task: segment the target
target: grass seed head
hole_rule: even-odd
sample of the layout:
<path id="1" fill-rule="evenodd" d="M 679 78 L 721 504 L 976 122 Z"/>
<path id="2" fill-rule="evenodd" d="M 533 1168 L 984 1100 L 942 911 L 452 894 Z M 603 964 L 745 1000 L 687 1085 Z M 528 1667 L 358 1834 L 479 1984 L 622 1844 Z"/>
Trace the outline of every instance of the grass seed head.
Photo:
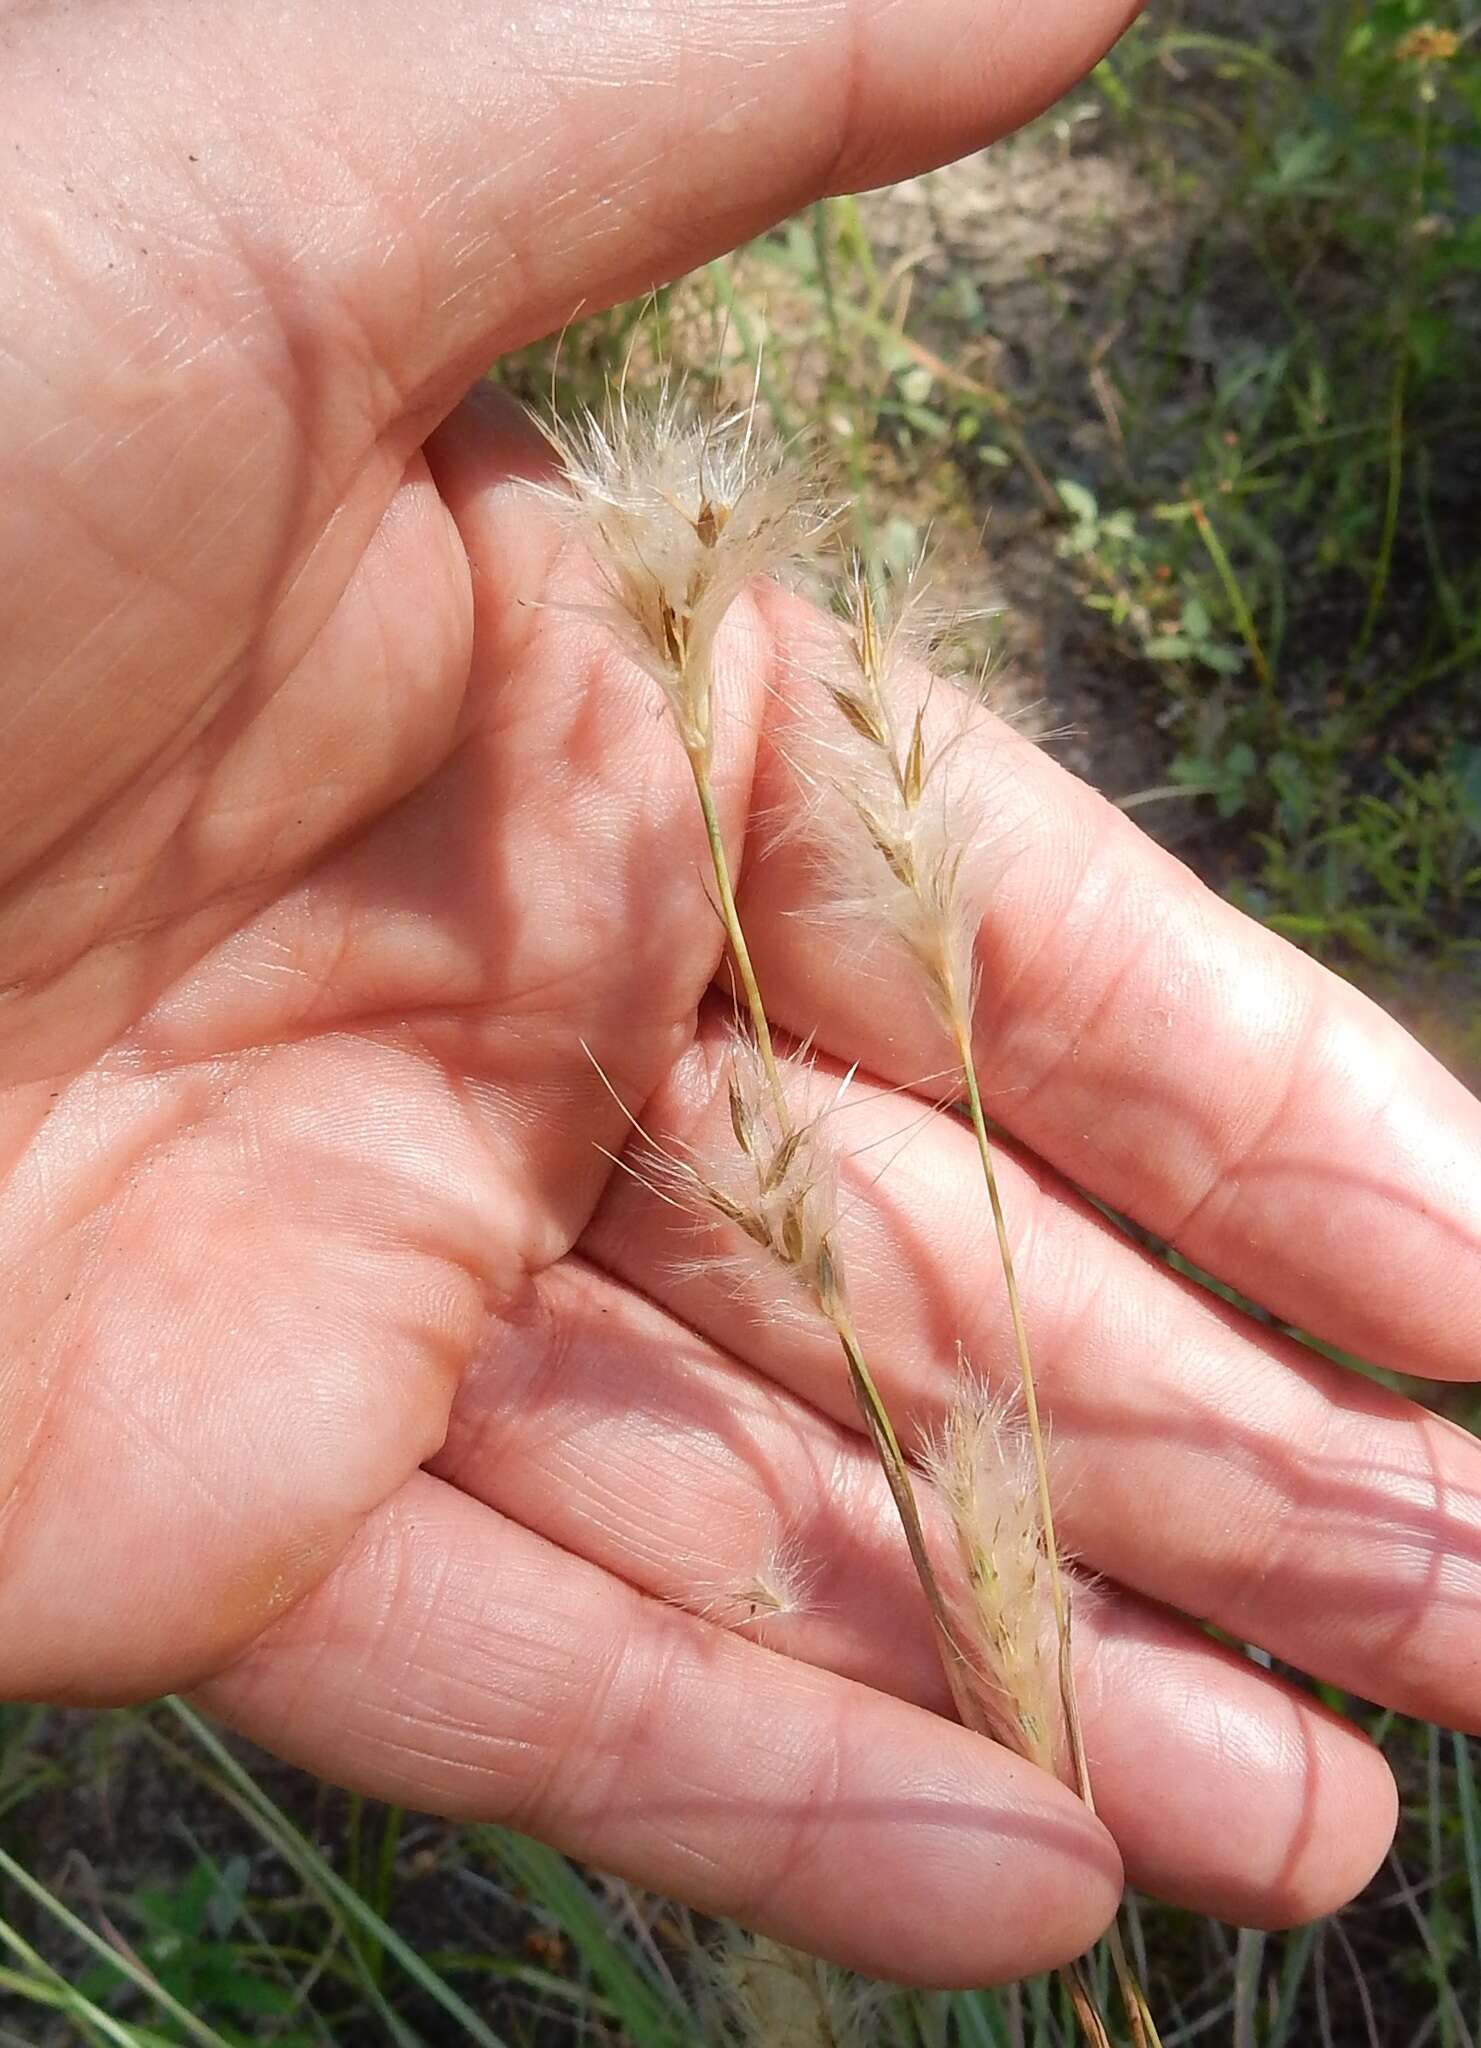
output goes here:
<path id="1" fill-rule="evenodd" d="M 978 1382 L 964 1376 L 939 1431 L 926 1447 L 922 1462 L 946 1504 L 953 1527 L 959 1570 L 948 1578 L 957 1634 L 971 1665 L 972 1688 L 995 1737 L 1045 1769 L 1065 1778 L 1070 1760 L 1060 1688 L 1054 1604 L 1032 1448 L 1026 1424 L 1013 1403 L 992 1397 Z"/>
<path id="2" fill-rule="evenodd" d="M 950 1030 L 970 1014 L 975 994 L 975 939 L 979 908 L 968 885 L 966 854 L 983 836 L 982 806 L 961 769 L 960 743 L 970 726 L 972 703 L 954 684 L 933 678 L 926 665 L 936 640 L 920 571 L 893 593 L 876 589 L 860 565 L 854 565 L 846 587 L 847 669 L 820 677 L 842 721 L 831 737 L 803 738 L 794 764 L 813 797 L 806 826 L 821 851 L 835 912 L 850 922 L 887 933 L 912 958 L 936 1014 Z"/>
<path id="3" fill-rule="evenodd" d="M 681 738 L 692 758 L 707 762 L 712 746 L 713 645 L 725 613 L 751 578 L 778 570 L 807 553 L 830 523 L 797 456 L 758 422 L 754 406 L 707 418 L 691 404 L 682 386 L 666 382 L 650 397 L 633 402 L 619 386 L 600 415 L 587 409 L 573 421 L 542 423 L 563 463 L 569 492 L 551 496 L 586 541 L 601 574 L 607 598 L 603 609 L 630 654 L 661 687 Z"/>
<path id="4" fill-rule="evenodd" d="M 811 1064 L 802 1056 L 781 1059 L 777 1065 L 789 1114 L 786 1123 L 754 1041 L 738 1030 L 731 1039 L 727 1093 L 735 1153 L 686 1162 L 683 1170 L 690 1205 L 733 1226 L 785 1269 L 798 1288 L 827 1314 L 840 1298 L 842 1285 L 836 1241 L 836 1179 L 833 1156 L 820 1131 L 831 1104 L 818 1111 L 811 1101 Z"/>

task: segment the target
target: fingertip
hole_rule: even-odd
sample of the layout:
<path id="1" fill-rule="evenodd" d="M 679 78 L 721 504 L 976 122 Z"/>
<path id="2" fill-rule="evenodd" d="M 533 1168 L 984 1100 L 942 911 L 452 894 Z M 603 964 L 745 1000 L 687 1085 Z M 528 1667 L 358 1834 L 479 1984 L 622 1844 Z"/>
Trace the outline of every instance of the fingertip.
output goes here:
<path id="1" fill-rule="evenodd" d="M 1277 1931 L 1309 1923 L 1339 1910 L 1364 1890 L 1383 1864 L 1393 1841 L 1399 1815 L 1399 1794 L 1394 1775 L 1383 1755 L 1360 1730 L 1312 1705 L 1305 1737 L 1312 1761 L 1308 1827 L 1292 1841 L 1290 1852 L 1275 1877 L 1244 1900 L 1232 1900 L 1224 1917 L 1254 1928 Z"/>
<path id="2" fill-rule="evenodd" d="M 1178 1906 L 1236 1925 L 1269 1929 L 1299 1925 L 1338 1909 L 1365 1886 L 1386 1854 L 1397 1822 L 1398 1795 L 1388 1764 L 1362 1731 L 1283 1679 L 1159 1612 L 1122 1598 L 1103 1616 L 1095 1616 L 1081 1702 L 1100 1811 L 1123 1848 L 1131 1883 Z"/>
<path id="3" fill-rule="evenodd" d="M 861 1757 L 862 1781 L 844 1753 L 826 1859 L 835 1864 L 832 1883 L 819 1883 L 820 1867 L 795 1869 L 774 1895 L 772 1924 L 766 1928 L 852 1970 L 909 1986 L 954 1989 L 991 1986 L 1057 1969 L 1087 1951 L 1103 1934 L 1118 1910 L 1124 1883 L 1120 1854 L 1108 1831 L 1071 1791 L 981 1736 L 906 1708 L 891 1761 L 882 1767 L 877 1728 Z M 839 1850 L 851 1839 L 855 1847 L 843 1884 Z"/>
<path id="4" fill-rule="evenodd" d="M 837 192 L 896 180 L 917 170 L 924 149 L 936 160 L 977 150 L 1023 126 L 1051 106 L 1095 66 L 1140 13 L 1144 0 L 1077 0 L 1077 5 L 1045 4 L 1045 0 L 1015 0 L 963 15 L 946 3 L 928 26 L 920 8 L 876 10 L 871 17 L 871 34 L 863 40 L 853 102 L 879 110 L 881 119 L 854 122 L 831 181 Z M 952 60 L 943 66 L 941 52 L 949 37 Z"/>

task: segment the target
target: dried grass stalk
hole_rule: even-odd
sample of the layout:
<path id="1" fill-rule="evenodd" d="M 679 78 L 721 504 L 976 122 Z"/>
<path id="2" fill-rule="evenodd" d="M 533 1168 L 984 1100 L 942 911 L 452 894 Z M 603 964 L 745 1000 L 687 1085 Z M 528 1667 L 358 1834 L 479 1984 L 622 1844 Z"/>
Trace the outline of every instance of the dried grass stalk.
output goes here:
<path id="1" fill-rule="evenodd" d="M 919 603 L 915 591 L 887 618 L 861 573 L 852 582 L 853 680 L 829 685 L 855 749 L 834 776 L 870 855 L 861 900 L 916 960 L 927 994 L 958 1052 L 994 1217 L 1018 1346 L 1026 1431 L 1033 1453 L 1040 1527 L 1033 1558 L 1006 1525 L 973 1552 L 976 1635 L 994 1642 L 994 1684 L 974 1686 L 928 1552 L 908 1466 L 859 1344 L 839 1265 L 831 1175 L 816 1118 L 799 1113 L 777 1054 L 738 911 L 712 786 L 715 644 L 725 613 L 752 577 L 783 568 L 815 544 L 831 522 L 801 479 L 789 451 L 759 430 L 754 406 L 716 419 L 697 416 L 681 388 L 666 384 L 640 407 L 619 387 L 605 412 L 546 429 L 565 466 L 568 494 L 549 494 L 588 546 L 603 582 L 602 612 L 624 647 L 661 689 L 691 768 L 707 836 L 719 906 L 751 1028 L 732 1056 L 730 1096 L 736 1172 L 669 1160 L 665 1171 L 698 1205 L 776 1261 L 839 1337 L 854 1393 L 894 1497 L 959 1711 L 970 1726 L 984 1726 L 983 1694 L 994 1693 L 1021 1746 L 1033 1745 L 1052 1765 L 1055 1739 L 1041 1678 L 1004 1603 L 1037 1597 L 1042 1560 L 1054 1609 L 1063 1718 L 1082 1796 L 1092 1803 L 1069 1667 L 1069 1634 L 1030 1358 L 972 1054 L 974 906 L 967 899 L 964 859 L 979 827 L 949 776 L 952 744 L 931 740 L 928 699 L 901 697 Z M 817 1999 L 781 2011 L 757 2039 L 840 2048 Z M 796 2000 L 819 1965 L 753 1949 L 752 1980 Z M 967 1468 L 952 1449 L 941 1475 L 981 1512 L 983 1459 Z M 1106 2037 L 1082 1977 L 1070 1973 L 1078 2012 L 1092 2042 Z M 1024 1669 L 1008 1673 L 1008 1631 L 1015 1635 Z M 1132 2010 L 1139 2037 L 1145 2000 Z"/>
<path id="2" fill-rule="evenodd" d="M 834 798 L 827 815 L 854 820 L 832 858 L 836 872 L 854 862 L 853 907 L 869 907 L 916 965 L 924 990 L 954 1049 L 981 1164 L 1013 1328 L 1024 1429 L 1033 1470 L 1038 1543 L 1052 1616 L 1058 1696 L 1074 1786 L 1092 1812 L 1095 1804 L 1073 1676 L 1070 1612 L 1055 1525 L 1041 1418 L 1026 1325 L 976 1067 L 974 1027 L 978 990 L 973 951 L 981 906 L 969 898 L 968 856 L 988 841 L 982 798 L 955 769 L 958 745 L 970 722 L 970 703 L 933 715 L 933 696 L 954 686 L 934 680 L 922 657 L 931 651 L 924 572 L 919 568 L 892 598 L 856 566 L 846 591 L 851 662 L 846 677 L 823 676 L 844 728 L 825 773 L 809 778 Z M 972 1560 L 986 1604 L 976 1616 L 984 1638 L 1003 1623 L 988 1611 L 1008 1597 L 1014 1577 L 1023 1596 L 1025 1577 L 1027 1530 L 1011 1523 L 1004 1528 L 1005 1560 L 996 1588 L 978 1556 Z M 1111 1956 L 1137 2048 L 1151 2048 L 1158 2038 L 1146 2000 L 1114 1927 Z M 1027 1667 L 1016 1675 L 1026 1691 L 1024 1709 L 1048 1768 L 1057 1762 L 1049 1709 L 1026 1694 L 1040 1689 Z M 1092 2041 L 1104 2036 L 1104 2025 L 1082 1974 L 1069 1976 L 1082 2026 Z M 1026 1636 L 1017 1655 L 1032 1663 Z M 1004 1643 L 993 1653 L 1000 1661 L 1011 1653 Z M 855 851 L 861 842 L 869 851 L 860 865 Z"/>

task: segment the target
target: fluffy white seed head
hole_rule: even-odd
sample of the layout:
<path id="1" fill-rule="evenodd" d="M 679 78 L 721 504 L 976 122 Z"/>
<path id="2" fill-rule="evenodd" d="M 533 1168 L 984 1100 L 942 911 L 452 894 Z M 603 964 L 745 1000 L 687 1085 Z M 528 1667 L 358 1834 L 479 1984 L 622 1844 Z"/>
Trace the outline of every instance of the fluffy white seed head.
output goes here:
<path id="1" fill-rule="evenodd" d="M 549 494 L 581 533 L 597 564 L 608 597 L 604 610 L 628 651 L 662 689 L 683 743 L 693 758 L 707 760 L 712 746 L 713 645 L 724 615 L 751 578 L 776 571 L 808 551 L 829 523 L 792 451 L 762 427 L 752 407 L 706 418 L 690 403 L 682 387 L 665 382 L 640 402 L 618 388 L 601 414 L 587 410 L 570 422 L 545 423 L 544 430 L 562 459 L 570 494 Z"/>
<path id="2" fill-rule="evenodd" d="M 844 664 L 820 677 L 841 717 L 830 735 L 805 735 L 794 752 L 794 766 L 813 797 L 805 827 L 822 855 L 833 911 L 866 931 L 883 931 L 909 954 L 938 1018 L 951 1030 L 970 1016 L 975 993 L 974 945 L 979 907 L 968 881 L 967 858 L 983 838 L 983 801 L 965 773 L 960 744 L 971 726 L 974 705 L 956 684 L 933 677 L 927 664 L 937 639 L 927 607 L 927 585 L 919 572 L 893 592 L 876 590 L 857 564 L 846 587 L 847 651 Z"/>
<path id="3" fill-rule="evenodd" d="M 682 1603 L 693 1612 L 733 1630 L 763 1629 L 768 1622 L 798 1616 L 810 1610 L 815 1569 L 792 1537 L 779 1537 L 761 1544 L 753 1564 L 731 1575 L 714 1578 L 698 1578 L 682 1593 Z"/>
<path id="4" fill-rule="evenodd" d="M 1011 1401 L 993 1397 L 979 1382 L 964 1376 L 940 1429 L 926 1447 L 922 1463 L 947 1505 L 955 1538 L 958 1571 L 944 1574 L 955 1632 L 970 1669 L 971 1690 L 994 1737 L 1054 1774 L 1066 1777 L 1070 1759 L 1060 1688 L 1055 1613 L 1031 1439 L 1022 1414 Z"/>

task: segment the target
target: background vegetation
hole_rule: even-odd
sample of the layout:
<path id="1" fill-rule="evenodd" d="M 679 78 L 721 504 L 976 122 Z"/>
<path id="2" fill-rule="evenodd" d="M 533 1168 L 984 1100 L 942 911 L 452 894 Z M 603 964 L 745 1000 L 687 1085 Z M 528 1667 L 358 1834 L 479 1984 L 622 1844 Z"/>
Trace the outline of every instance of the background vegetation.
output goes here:
<path id="1" fill-rule="evenodd" d="M 1243 905 L 1391 1003 L 1462 1073 L 1481 1073 L 1481 290 L 1481 20 L 1462 0 L 1280 6 L 1157 8 L 1068 104 L 992 154 L 872 197 L 819 208 L 727 261 L 565 337 L 561 389 L 591 397 L 626 357 L 663 351 L 722 383 L 755 373 L 778 424 L 821 436 L 857 492 L 859 545 L 883 558 L 908 558 L 930 527 L 962 605 L 1003 607 L 981 630 L 1002 657 L 1001 686 L 1089 774 Z M 687 1919 L 495 1828 L 446 1826 L 364 1805 L 222 1743 L 185 1710 L 164 1706 L 101 1718 L 0 1710 L 0 2043 L 556 2043 L 712 2044 L 723 2037 L 696 1990 Z M 1407 1796 L 1396 1857 L 1359 1903 L 1328 1923 L 1269 1940 L 1143 1903 L 1138 1916 L 1165 2041 L 1471 2046 L 1481 2035 L 1481 1808 L 1467 1742 L 1345 1701 L 1385 1743 Z M 879 2042 L 917 2048 L 1068 2041 L 1055 1993 L 1033 1983 L 1000 1995 L 887 1998 L 872 2025 Z M 515 389 L 543 396 L 552 375 L 549 348 L 499 368 Z"/>

